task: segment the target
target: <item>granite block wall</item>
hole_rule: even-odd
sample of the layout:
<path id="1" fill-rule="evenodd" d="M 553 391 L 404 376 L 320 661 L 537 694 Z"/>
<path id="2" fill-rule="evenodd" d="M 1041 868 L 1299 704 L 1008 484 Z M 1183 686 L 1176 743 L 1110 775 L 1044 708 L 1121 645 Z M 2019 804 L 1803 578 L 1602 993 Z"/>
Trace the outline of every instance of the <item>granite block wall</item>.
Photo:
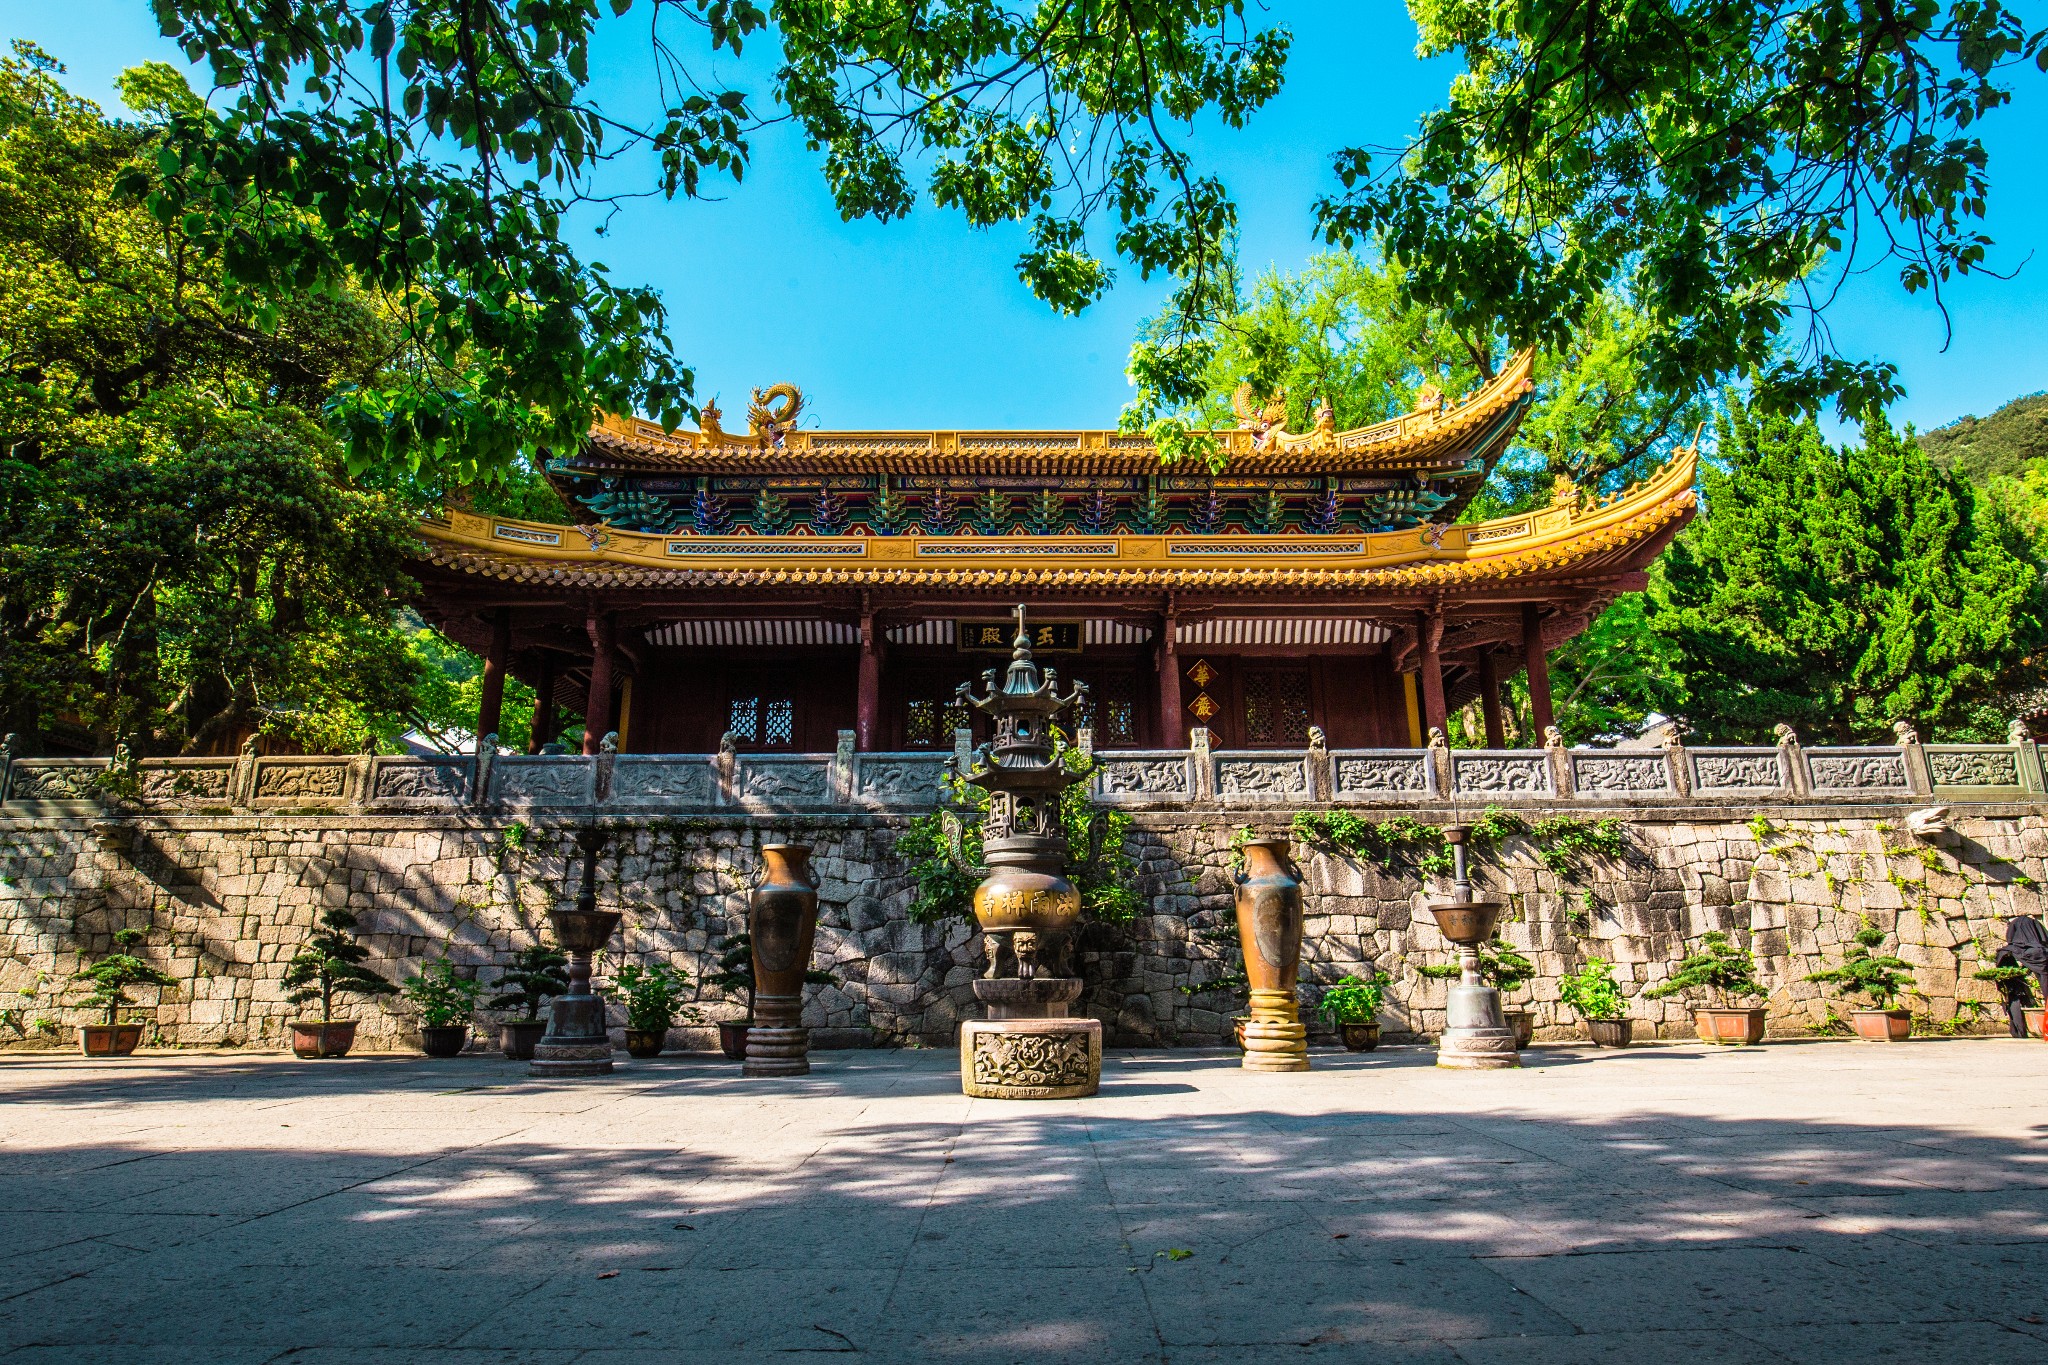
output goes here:
<path id="1" fill-rule="evenodd" d="M 376 967 L 395 979 L 446 953 L 487 979 L 544 926 L 543 909 L 564 892 L 570 822 L 458 810 L 376 817 L 331 811 L 145 816 L 111 822 L 69 815 L 0 819 L 0 1046 L 68 1046 L 84 1013 L 71 975 L 127 927 L 147 931 L 146 955 L 180 984 L 137 992 L 163 1045 L 278 1048 L 293 1015 L 279 977 L 322 907 L 343 904 L 358 915 Z M 2038 882 L 2048 881 L 2048 806 L 2030 802 L 1952 807 L 1948 829 L 1922 838 L 1905 831 L 1906 802 L 1833 808 L 1785 803 L 1745 813 L 1695 808 L 1600 809 L 1624 822 L 1626 855 L 1589 862 L 1583 886 L 1563 885 L 1524 839 L 1511 839 L 1477 874 L 1511 902 L 1504 935 L 1537 963 L 1538 975 L 1508 1003 L 1535 1013 L 1539 1037 L 1578 1037 L 1577 1023 L 1559 1001 L 1559 979 L 1594 953 L 1614 961 L 1642 1032 L 1679 1037 L 1690 1030 L 1682 1003 L 1641 999 L 1700 932 L 1725 928 L 1758 953 L 1775 1033 L 1803 1034 L 1837 1004 L 1802 977 L 1834 962 L 1865 914 L 1895 935 L 1925 997 L 1910 1002 L 1932 1022 L 1969 1030 L 1972 1002 L 1995 1002 L 1995 991 L 1970 976 L 2003 937 L 2006 916 L 2043 911 Z M 702 982 L 722 936 L 740 927 L 760 844 L 783 839 L 812 843 L 822 888 L 817 957 L 839 983 L 813 989 L 805 1013 L 819 1046 L 948 1045 L 971 999 L 982 945 L 970 923 L 916 924 L 906 914 L 914 890 L 892 847 L 904 817 L 882 814 L 782 818 L 735 813 L 700 819 L 606 818 L 616 834 L 601 864 L 601 900 L 626 914 L 616 953 L 671 961 Z M 1284 830 L 1290 811 L 1154 812 L 1132 813 L 1145 912 L 1129 925 L 1088 925 L 1079 944 L 1087 1010 L 1107 1022 L 1112 1045 L 1216 1045 L 1243 996 L 1206 987 L 1234 966 L 1229 844 L 1236 829 Z M 1393 1039 L 1440 1029 L 1445 986 L 1413 971 L 1450 958 L 1422 905 L 1429 893 L 1416 873 L 1302 848 L 1308 922 L 1303 998 L 1370 962 L 1394 978 L 1383 1017 Z M 365 1048 L 410 1046 L 417 1032 L 402 1000 L 356 1004 Z M 740 1002 L 700 988 L 699 1020 L 677 1030 L 674 1046 L 710 1047 L 714 1021 L 740 1016 Z M 1448 808 L 1410 812 L 1435 823 L 1455 818 Z M 1993 1007 L 1979 1031 L 2003 1026 Z"/>

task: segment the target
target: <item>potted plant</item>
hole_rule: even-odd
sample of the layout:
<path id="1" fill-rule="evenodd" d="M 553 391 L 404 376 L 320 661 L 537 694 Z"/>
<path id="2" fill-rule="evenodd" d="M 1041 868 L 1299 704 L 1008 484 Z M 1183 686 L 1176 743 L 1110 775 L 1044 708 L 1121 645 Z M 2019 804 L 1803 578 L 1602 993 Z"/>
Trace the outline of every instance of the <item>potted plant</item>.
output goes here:
<path id="1" fill-rule="evenodd" d="M 1318 1004 L 1318 1011 L 1339 1033 L 1345 1047 L 1352 1051 L 1372 1051 L 1378 1046 L 1380 1026 L 1376 1016 L 1383 1001 L 1383 978 L 1376 974 L 1369 977 L 1346 975 L 1324 992 Z"/>
<path id="2" fill-rule="evenodd" d="M 1483 983 L 1499 991 L 1503 998 L 1535 974 L 1534 964 L 1496 936 L 1477 947 L 1479 974 Z M 1514 1030 L 1517 1049 L 1527 1048 L 1533 1040 L 1534 1014 L 1521 1010 L 1503 1010 L 1505 1022 Z M 1432 979 L 1454 980 L 1460 977 L 1462 969 L 1457 962 L 1447 964 L 1417 967 L 1418 974 Z"/>
<path id="3" fill-rule="evenodd" d="M 1667 981 L 1643 991 L 1644 997 L 1656 999 L 1691 991 L 1704 991 L 1714 1003 L 1693 1008 L 1696 1030 L 1702 1042 L 1750 1046 L 1763 1041 L 1766 1025 L 1765 1009 L 1735 1005 L 1736 1000 L 1759 998 L 1767 994 L 1755 979 L 1755 963 L 1750 953 L 1732 943 L 1723 931 L 1709 931 L 1701 937 L 1699 950 L 1681 961 Z"/>
<path id="4" fill-rule="evenodd" d="M 1912 966 L 1896 956 L 1877 954 L 1886 935 L 1866 916 L 1838 966 L 1806 976 L 1807 981 L 1838 986 L 1846 996 L 1868 996 L 1871 1007 L 1852 1009 L 1852 1022 L 1858 1037 L 1867 1041 L 1894 1042 L 1909 1039 L 1912 1023 L 1911 1011 L 1895 1004 L 1902 994 L 1914 994 Z"/>
<path id="5" fill-rule="evenodd" d="M 139 1020 L 120 1021 L 119 1012 L 134 1003 L 127 998 L 126 988 L 137 985 L 176 986 L 177 980 L 127 950 L 144 942 L 146 933 L 137 929 L 121 929 L 113 935 L 114 952 L 76 974 L 73 979 L 90 983 L 93 988 L 83 1002 L 87 1007 L 105 1010 L 102 1023 L 80 1025 L 80 1047 L 85 1056 L 126 1056 L 133 1053 L 141 1041 L 143 1025 Z"/>
<path id="6" fill-rule="evenodd" d="M 334 1002 L 336 995 L 353 994 L 366 997 L 396 994 L 398 988 L 380 975 L 363 966 L 370 952 L 355 936 L 357 917 L 337 906 L 323 912 L 307 942 L 288 964 L 282 982 L 291 991 L 287 998 L 293 1004 L 320 1003 L 318 1019 L 292 1021 L 293 1051 L 302 1058 L 332 1058 L 346 1055 L 353 1045 L 358 1021 L 334 1019 Z"/>
<path id="7" fill-rule="evenodd" d="M 430 1057 L 443 1058 L 457 1056 L 468 1042 L 470 1026 L 483 986 L 479 981 L 459 974 L 451 961 L 445 957 L 426 964 L 420 972 L 404 981 L 403 992 L 419 1010 L 422 1049 Z"/>
<path id="8" fill-rule="evenodd" d="M 679 1017 L 694 1022 L 702 1016 L 684 1003 L 689 974 L 664 962 L 647 965 L 630 963 L 619 968 L 612 977 L 614 986 L 625 1001 L 627 1015 L 625 1033 L 626 1048 L 630 1056 L 642 1059 L 658 1056 L 666 1045 L 666 1034 Z"/>
<path id="9" fill-rule="evenodd" d="M 719 1021 L 721 1051 L 729 1060 L 742 1061 L 746 1057 L 747 1032 L 754 1022 L 755 982 L 751 934 L 741 932 L 727 936 L 714 945 L 714 950 L 720 952 L 718 970 L 706 978 L 706 984 L 744 999 L 746 1010 L 743 1019 Z M 807 968 L 803 978 L 805 984 L 836 985 L 839 979 L 827 970 Z"/>
<path id="10" fill-rule="evenodd" d="M 493 1010 L 520 1010 L 520 1017 L 503 1021 L 499 1025 L 500 1049 L 508 1059 L 531 1060 L 537 1043 L 547 1030 L 549 1022 L 540 1018 L 541 1005 L 569 991 L 566 954 L 537 942 L 517 952 L 498 980 L 499 993 L 487 1003 Z"/>
<path id="11" fill-rule="evenodd" d="M 1993 966 L 1974 971 L 1973 978 L 1994 984 L 1998 990 L 2009 1020 L 2010 1036 L 2017 1038 L 2034 1037 L 2038 1039 L 2044 1036 L 2044 1015 L 2048 1015 L 2048 1010 L 2034 1006 L 2031 985 L 2034 975 L 2027 967 L 2007 964 Z"/>
<path id="12" fill-rule="evenodd" d="M 1565 976 L 1560 984 L 1560 994 L 1564 1003 L 1578 1013 L 1586 1024 L 1592 1042 L 1599 1047 L 1625 1047 L 1631 1040 L 1633 1020 L 1626 1016 L 1626 1002 L 1613 975 L 1611 963 L 1592 955 L 1579 972 Z"/>

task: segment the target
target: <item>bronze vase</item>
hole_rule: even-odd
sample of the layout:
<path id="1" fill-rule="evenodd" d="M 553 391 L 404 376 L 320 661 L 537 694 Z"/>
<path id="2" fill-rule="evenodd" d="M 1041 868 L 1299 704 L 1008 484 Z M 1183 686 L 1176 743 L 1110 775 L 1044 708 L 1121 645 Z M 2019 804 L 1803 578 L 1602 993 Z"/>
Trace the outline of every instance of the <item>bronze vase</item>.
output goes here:
<path id="1" fill-rule="evenodd" d="M 1303 936 L 1303 905 L 1299 878 L 1288 859 L 1289 841 L 1283 838 L 1249 840 L 1243 847 L 1245 869 L 1234 888 L 1238 926 L 1250 991 L 1251 1018 L 1243 1028 L 1245 1069 L 1288 1072 L 1309 1070 L 1305 1026 L 1300 1022 L 1296 991 Z"/>
<path id="2" fill-rule="evenodd" d="M 808 1073 L 808 1032 L 800 1024 L 804 978 L 809 970 L 817 922 L 817 884 L 809 866 L 810 846 L 799 844 L 768 844 L 760 849 L 766 876 L 750 897 L 748 930 L 751 942 L 755 993 L 753 1024 L 748 1032 L 743 1074 L 749 1076 L 788 1076 Z"/>

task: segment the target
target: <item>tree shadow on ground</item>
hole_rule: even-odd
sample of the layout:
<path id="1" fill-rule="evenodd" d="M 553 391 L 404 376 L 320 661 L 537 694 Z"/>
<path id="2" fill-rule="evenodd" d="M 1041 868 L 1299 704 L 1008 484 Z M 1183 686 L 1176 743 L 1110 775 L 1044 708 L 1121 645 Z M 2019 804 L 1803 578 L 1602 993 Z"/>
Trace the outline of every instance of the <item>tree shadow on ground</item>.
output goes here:
<path id="1" fill-rule="evenodd" d="M 1902 1124 L 1789 1114 L 1781 1096 L 1738 1117 L 1648 1101 L 1605 1115 L 1570 1112 L 1536 1075 L 1510 1093 L 1474 1076 L 1386 1076 L 1429 1065 L 1416 1049 L 1326 1061 L 1322 1091 L 1293 1078 L 1235 1075 L 1235 1057 L 1113 1056 L 1101 1101 L 1046 1106 L 969 1104 L 943 1054 L 822 1059 L 812 1078 L 769 1086 L 690 1059 L 579 1086 L 533 1083 L 484 1058 L 439 1065 L 374 1057 L 340 1067 L 235 1059 L 166 1065 L 8 1067 L 0 1182 L 0 1340 L 22 1360 L 81 1360 L 591 1362 L 751 1360 L 820 1352 L 948 1361 L 1499 1360 L 2021 1359 L 2048 1344 L 2040 1291 L 2048 1264 L 2048 1122 L 1981 1131 L 1930 1114 Z M 1669 1076 L 1678 1049 L 1537 1059 L 1615 1080 Z"/>

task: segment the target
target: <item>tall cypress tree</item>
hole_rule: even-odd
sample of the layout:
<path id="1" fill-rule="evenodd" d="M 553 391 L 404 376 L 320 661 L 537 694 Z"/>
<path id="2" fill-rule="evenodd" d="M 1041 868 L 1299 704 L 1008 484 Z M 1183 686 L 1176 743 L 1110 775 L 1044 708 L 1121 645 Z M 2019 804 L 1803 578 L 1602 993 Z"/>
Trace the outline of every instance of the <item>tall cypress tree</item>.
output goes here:
<path id="1" fill-rule="evenodd" d="M 1737 410 L 1721 423 L 1723 467 L 1702 469 L 1705 514 L 1675 543 L 1654 584 L 1651 629 L 1679 647 L 1678 667 L 1688 694 L 1684 715 L 1702 741 L 1765 742 L 1781 720 L 1826 743 L 1887 742 L 1893 721 L 1911 721 L 1926 739 L 2003 738 L 1998 699 L 2033 678 L 2045 642 L 2043 577 L 2017 532 L 1979 507 L 1969 484 L 1936 467 L 1919 447 L 1877 415 L 1867 422 L 1861 444 L 1832 448 L 1813 424 Z"/>

